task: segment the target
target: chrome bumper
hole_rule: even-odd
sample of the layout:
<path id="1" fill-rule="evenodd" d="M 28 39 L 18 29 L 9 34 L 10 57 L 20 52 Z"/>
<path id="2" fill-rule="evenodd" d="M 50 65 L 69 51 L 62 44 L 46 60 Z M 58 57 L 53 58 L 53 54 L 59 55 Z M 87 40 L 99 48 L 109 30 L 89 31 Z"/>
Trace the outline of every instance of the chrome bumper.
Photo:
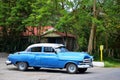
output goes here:
<path id="1" fill-rule="evenodd" d="M 92 62 L 91 64 L 86 64 L 78 65 L 78 68 L 89 68 L 93 67 L 93 66 Z"/>
<path id="2" fill-rule="evenodd" d="M 78 65 L 78 68 L 89 68 L 93 66 L 87 65 Z"/>
<path id="3" fill-rule="evenodd" d="M 13 63 L 11 61 L 7 60 L 6 60 L 5 64 L 7 65 L 11 65 Z"/>

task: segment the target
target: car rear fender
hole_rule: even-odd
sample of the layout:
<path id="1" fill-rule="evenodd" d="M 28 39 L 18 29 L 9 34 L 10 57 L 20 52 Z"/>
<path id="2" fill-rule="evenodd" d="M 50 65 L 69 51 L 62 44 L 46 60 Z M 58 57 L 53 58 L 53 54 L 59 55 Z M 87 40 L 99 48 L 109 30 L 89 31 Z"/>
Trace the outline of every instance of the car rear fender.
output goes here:
<path id="1" fill-rule="evenodd" d="M 29 63 L 25 61 L 18 61 L 15 63 L 16 67 L 18 63 L 23 62 L 27 63 L 27 64 L 29 68 Z"/>

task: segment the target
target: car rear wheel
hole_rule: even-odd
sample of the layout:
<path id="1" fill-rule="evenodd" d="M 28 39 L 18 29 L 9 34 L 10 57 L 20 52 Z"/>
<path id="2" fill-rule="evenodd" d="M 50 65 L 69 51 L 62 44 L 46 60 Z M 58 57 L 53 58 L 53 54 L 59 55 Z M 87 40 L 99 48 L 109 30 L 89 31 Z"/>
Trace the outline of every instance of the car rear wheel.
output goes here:
<path id="1" fill-rule="evenodd" d="M 18 70 L 23 71 L 27 70 L 28 68 L 28 64 L 25 62 L 18 62 L 17 65 Z"/>
<path id="2" fill-rule="evenodd" d="M 88 69 L 86 68 L 80 68 L 77 70 L 81 73 L 83 73 Z"/>
<path id="3" fill-rule="evenodd" d="M 77 72 L 78 71 L 78 67 L 74 64 L 72 63 L 68 63 L 70 64 L 67 64 L 66 68 L 68 73 L 73 74 Z"/>

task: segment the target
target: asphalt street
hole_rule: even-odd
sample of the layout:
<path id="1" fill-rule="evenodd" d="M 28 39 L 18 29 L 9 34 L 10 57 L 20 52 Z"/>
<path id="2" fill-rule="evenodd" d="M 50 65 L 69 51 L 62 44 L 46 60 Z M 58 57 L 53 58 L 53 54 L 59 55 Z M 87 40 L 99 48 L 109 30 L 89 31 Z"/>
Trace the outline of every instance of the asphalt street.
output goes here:
<path id="1" fill-rule="evenodd" d="M 27 71 L 23 72 L 24 71 L 18 71 L 16 67 L 12 65 L 8 66 L 5 65 L 5 62 L 6 58 L 0 58 L 0 80 L 120 80 L 120 68 L 100 68 L 96 67 L 88 69 L 84 74 L 79 73 L 75 74 L 69 74 L 64 70 L 66 69 L 48 69 L 42 68 L 41 70 L 37 71 L 35 71 L 35 70 L 31 68 Z"/>

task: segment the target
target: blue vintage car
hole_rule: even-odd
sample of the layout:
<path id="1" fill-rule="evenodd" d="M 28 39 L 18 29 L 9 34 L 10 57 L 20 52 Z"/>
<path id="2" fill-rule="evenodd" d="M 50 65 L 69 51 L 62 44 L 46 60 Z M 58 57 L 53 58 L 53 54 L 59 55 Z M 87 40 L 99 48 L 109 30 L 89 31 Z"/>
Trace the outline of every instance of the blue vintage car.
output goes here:
<path id="1" fill-rule="evenodd" d="M 7 65 L 14 64 L 16 67 L 17 65 L 18 70 L 23 71 L 27 70 L 29 68 L 27 67 L 32 67 L 36 70 L 39 70 L 41 68 L 57 68 L 61 69 L 66 68 L 66 70 L 67 72 L 72 74 L 73 73 L 79 72 L 78 71 L 82 73 L 86 71 L 87 69 L 88 68 L 93 67 L 92 61 L 93 59 L 94 58 L 85 52 L 71 52 L 66 49 L 64 45 L 60 44 L 41 43 L 37 43 L 39 44 L 35 44 L 28 46 L 28 47 L 25 51 L 17 52 L 13 54 L 11 54 L 9 55 L 7 61 L 6 59 L 6 63 Z"/>

